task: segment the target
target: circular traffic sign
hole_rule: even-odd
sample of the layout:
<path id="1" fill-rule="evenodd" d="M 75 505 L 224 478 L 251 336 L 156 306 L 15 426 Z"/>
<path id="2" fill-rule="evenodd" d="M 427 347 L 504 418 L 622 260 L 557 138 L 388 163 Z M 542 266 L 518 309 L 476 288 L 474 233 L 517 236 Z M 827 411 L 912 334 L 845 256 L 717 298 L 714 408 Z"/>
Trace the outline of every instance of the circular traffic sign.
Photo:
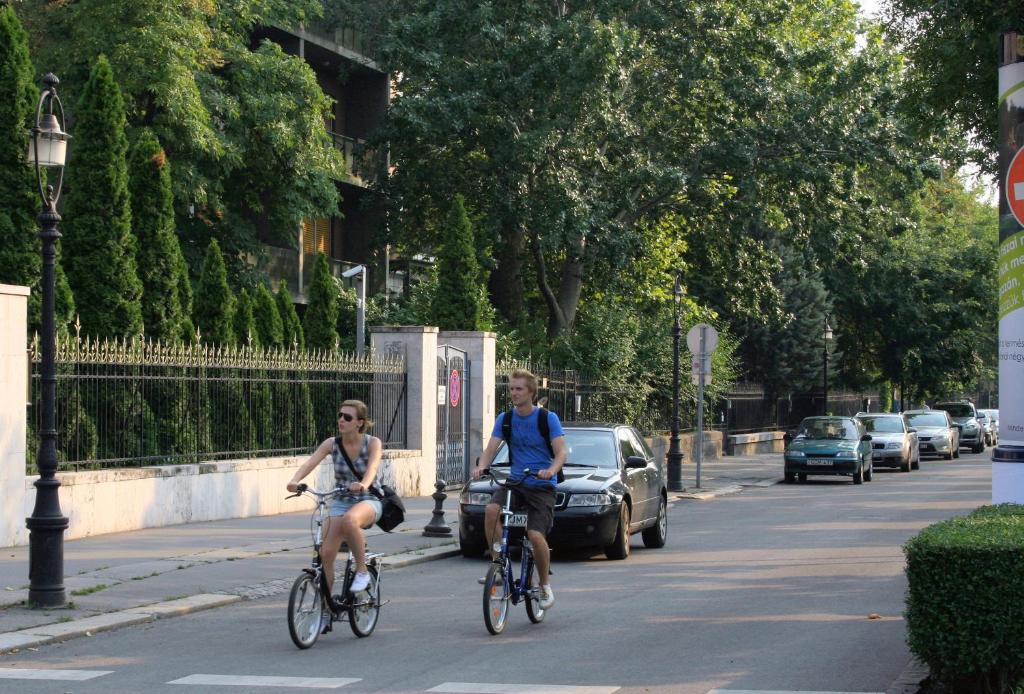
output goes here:
<path id="1" fill-rule="evenodd" d="M 701 333 L 704 332 L 704 338 L 703 353 L 708 354 L 714 352 L 718 343 L 718 334 L 714 327 L 706 323 L 702 323 L 694 326 L 688 331 L 686 340 L 690 352 L 694 354 L 701 354 Z"/>
<path id="2" fill-rule="evenodd" d="M 462 388 L 460 372 L 456 369 L 453 369 L 450 374 L 449 379 L 449 402 L 452 407 L 457 407 L 460 401 Z"/>
<path id="3" fill-rule="evenodd" d="M 1016 152 L 1011 162 L 1006 177 L 1005 195 L 1009 207 L 1018 224 L 1024 227 L 1024 146 Z"/>

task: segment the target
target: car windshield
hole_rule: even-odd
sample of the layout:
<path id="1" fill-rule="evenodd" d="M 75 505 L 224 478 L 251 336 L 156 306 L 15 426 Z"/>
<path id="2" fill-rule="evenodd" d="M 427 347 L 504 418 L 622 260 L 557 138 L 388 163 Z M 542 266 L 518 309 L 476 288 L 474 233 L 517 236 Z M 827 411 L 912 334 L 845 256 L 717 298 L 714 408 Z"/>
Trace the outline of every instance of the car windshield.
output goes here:
<path id="1" fill-rule="evenodd" d="M 908 422 L 911 426 L 942 427 L 947 427 L 947 421 L 945 415 L 940 413 L 920 413 L 916 414 L 910 414 L 906 415 Z"/>
<path id="2" fill-rule="evenodd" d="M 904 433 L 904 428 L 903 422 L 900 417 L 892 416 L 884 417 L 858 417 L 869 433 Z"/>
<path id="3" fill-rule="evenodd" d="M 967 404 L 951 404 L 947 405 L 943 405 L 940 409 L 942 409 L 949 413 L 953 417 L 970 417 L 974 416 L 973 408 Z"/>
<path id="4" fill-rule="evenodd" d="M 854 440 L 859 439 L 860 435 L 858 429 L 850 420 L 837 418 L 809 418 L 802 421 L 796 436 L 811 439 L 837 439 Z"/>
<path id="5" fill-rule="evenodd" d="M 611 431 L 591 429 L 565 429 L 566 444 L 568 451 L 567 464 L 608 468 L 619 468 L 614 435 Z M 507 445 L 502 444 L 494 459 L 494 465 L 509 465 Z"/>

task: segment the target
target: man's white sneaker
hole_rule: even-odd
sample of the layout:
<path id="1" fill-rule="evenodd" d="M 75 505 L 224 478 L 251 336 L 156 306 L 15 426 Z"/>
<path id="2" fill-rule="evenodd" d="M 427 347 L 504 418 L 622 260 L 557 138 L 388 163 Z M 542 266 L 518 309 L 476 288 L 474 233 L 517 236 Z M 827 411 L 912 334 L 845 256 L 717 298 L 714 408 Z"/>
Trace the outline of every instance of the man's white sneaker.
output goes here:
<path id="1" fill-rule="evenodd" d="M 350 592 L 359 592 L 365 590 L 369 584 L 370 580 L 370 573 L 367 571 L 362 571 L 356 573 L 350 586 Z"/>
<path id="2" fill-rule="evenodd" d="M 538 602 L 540 608 L 546 610 L 551 608 L 555 602 L 553 591 L 550 585 L 541 586 L 542 594 Z"/>

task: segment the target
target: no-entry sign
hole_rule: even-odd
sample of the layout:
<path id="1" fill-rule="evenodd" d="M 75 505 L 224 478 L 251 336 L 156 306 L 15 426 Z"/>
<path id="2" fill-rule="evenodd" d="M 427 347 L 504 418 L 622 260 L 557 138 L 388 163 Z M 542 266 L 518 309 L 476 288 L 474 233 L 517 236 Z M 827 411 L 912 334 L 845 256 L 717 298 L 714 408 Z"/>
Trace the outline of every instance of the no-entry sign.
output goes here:
<path id="1" fill-rule="evenodd" d="M 1017 151 L 1012 160 L 1006 175 L 1006 188 L 1005 192 L 1008 205 L 1014 217 L 1020 225 L 1024 227 L 1024 146 Z"/>

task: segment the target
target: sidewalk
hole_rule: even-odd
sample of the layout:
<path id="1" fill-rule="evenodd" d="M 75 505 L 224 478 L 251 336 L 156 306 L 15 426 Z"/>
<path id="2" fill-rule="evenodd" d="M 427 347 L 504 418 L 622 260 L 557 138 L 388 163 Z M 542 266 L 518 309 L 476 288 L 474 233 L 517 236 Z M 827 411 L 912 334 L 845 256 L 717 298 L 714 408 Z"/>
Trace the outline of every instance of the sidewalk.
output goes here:
<path id="1" fill-rule="evenodd" d="M 311 550 L 310 511 L 289 514 L 188 524 L 66 541 L 64 551 L 65 586 L 69 607 L 57 609 L 29 609 L 26 605 L 28 590 L 28 547 L 0 548 L 0 653 L 225 605 L 242 600 L 287 593 L 300 570 L 309 565 Z M 458 554 L 457 489 L 444 502 L 445 520 L 452 529 L 451 537 L 424 537 L 421 530 L 430 522 L 435 503 L 432 497 L 406 498 L 406 522 L 393 534 L 384 533 L 375 527 L 366 532 L 370 551 L 384 553 L 387 567 L 396 568 Z"/>
<path id="2" fill-rule="evenodd" d="M 0 653 L 216 607 L 243 600 L 287 593 L 299 571 L 310 563 L 310 511 L 289 514 L 179 525 L 66 541 L 64 551 L 65 585 L 69 607 L 57 609 L 29 609 L 26 605 L 28 589 L 28 547 L 0 548 Z M 370 550 L 384 554 L 389 569 L 458 555 L 457 490 L 449 492 L 443 507 L 452 536 L 437 538 L 423 537 L 422 530 L 431 520 L 435 501 L 430 497 L 406 498 L 407 519 L 398 532 L 388 534 L 374 528 L 366 532 Z M 776 454 L 703 461 L 701 487 L 695 488 L 695 464 L 685 460 L 682 474 L 687 491 L 670 493 L 670 499 L 708 499 L 741 491 L 746 486 L 767 486 L 782 480 L 782 455 Z"/>

